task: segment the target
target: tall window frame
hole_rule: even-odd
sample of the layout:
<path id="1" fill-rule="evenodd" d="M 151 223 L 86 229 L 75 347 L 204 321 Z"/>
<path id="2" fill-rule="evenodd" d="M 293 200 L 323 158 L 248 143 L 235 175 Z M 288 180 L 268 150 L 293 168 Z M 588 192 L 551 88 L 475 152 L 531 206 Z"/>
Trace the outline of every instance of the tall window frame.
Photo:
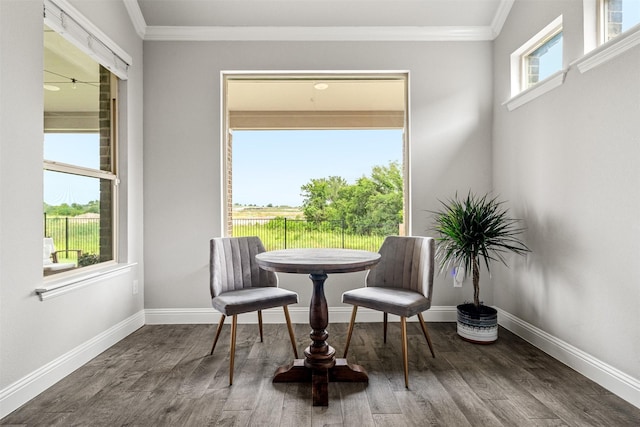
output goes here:
<path id="1" fill-rule="evenodd" d="M 262 116 L 249 112 L 248 117 L 241 114 L 233 117 L 228 108 L 228 89 L 227 81 L 235 79 L 256 79 L 272 80 L 287 79 L 294 80 L 299 79 L 311 81 L 329 81 L 333 79 L 341 79 L 384 80 L 389 79 L 402 80 L 404 84 L 403 102 L 404 102 L 402 114 L 383 114 L 379 119 L 403 127 L 403 136 L 402 159 L 404 220 L 400 232 L 405 235 L 411 229 L 410 182 L 409 117 L 409 73 L 405 71 L 369 71 L 363 72 L 338 71 L 221 71 L 221 121 L 222 125 L 221 170 L 221 202 L 222 207 L 221 224 L 222 234 L 228 236 L 232 235 L 233 224 L 232 220 L 233 202 L 232 191 L 233 185 L 232 170 L 233 130 L 238 124 L 246 130 L 247 124 L 254 120 L 255 125 L 254 129 L 305 129 L 298 121 L 298 127 L 290 127 L 285 122 L 291 119 L 286 117 L 290 113 Z M 328 112 L 327 117 L 315 117 L 321 122 L 336 120 L 340 129 L 361 129 L 366 128 L 356 123 L 358 119 L 351 118 L 347 115 Z M 265 118 L 269 121 L 265 128 Z"/>
<path id="2" fill-rule="evenodd" d="M 89 259 L 84 261 L 82 269 L 60 270 L 61 281 L 55 281 L 37 290 L 42 299 L 44 292 L 66 286 L 65 276 L 90 273 L 90 278 L 95 274 L 90 271 L 119 264 L 120 235 L 119 178 L 118 160 L 120 156 L 119 148 L 119 137 L 122 132 L 119 125 L 120 112 L 119 95 L 123 88 L 121 81 L 128 79 L 128 73 L 132 58 L 66 0 L 44 0 L 44 26 L 59 36 L 56 46 L 72 53 L 69 62 L 83 69 L 92 59 L 99 71 L 96 82 L 78 80 L 75 75 L 57 75 L 59 85 L 80 92 L 81 85 L 97 86 L 100 93 L 95 100 L 97 107 L 86 108 L 74 111 L 73 104 L 62 104 L 61 111 L 44 116 L 44 134 L 53 133 L 65 134 L 88 133 L 100 139 L 99 146 L 91 156 L 92 162 L 74 161 L 71 157 L 47 158 L 43 155 L 43 173 L 84 179 L 98 183 L 99 189 L 91 194 L 99 194 L 100 214 L 100 235 L 96 238 L 98 249 Z M 45 90 L 59 91 L 62 87 L 46 86 L 47 67 L 45 59 Z M 45 235 L 45 260 L 46 265 L 47 240 Z M 55 46 L 45 44 L 45 51 Z M 60 248 L 57 241 L 55 250 L 72 248 Z M 57 257 L 51 256 L 54 263 Z"/>
<path id="3" fill-rule="evenodd" d="M 76 220 L 69 218 L 64 222 L 66 241 L 55 241 L 55 248 L 60 254 L 52 254 L 57 264 L 71 264 L 67 262 L 58 262 L 69 257 L 70 250 L 75 253 L 76 258 L 70 262 L 75 263 L 75 267 L 84 267 L 118 261 L 118 190 L 119 186 L 118 169 L 118 77 L 100 65 L 100 94 L 98 115 L 94 120 L 88 115 L 78 119 L 75 114 L 65 120 L 64 114 L 51 117 L 45 116 L 45 134 L 59 134 L 64 138 L 75 134 L 94 135 L 99 141 L 96 154 L 99 156 L 98 167 L 90 167 L 74 162 L 62 161 L 43 158 L 43 169 L 46 182 L 47 172 L 51 173 L 96 180 L 99 187 L 97 199 L 99 203 L 99 217 L 94 219 L 95 227 L 87 227 L 89 219 Z M 74 226 L 74 222 L 81 222 L 80 226 L 86 230 L 92 228 L 98 229 L 97 241 L 90 245 L 93 249 L 69 244 L 69 229 L 80 229 Z M 42 272 L 46 275 L 69 272 L 66 268 L 46 269 Z M 47 221 L 45 213 L 44 238 L 51 238 L 51 232 L 47 230 Z M 94 121 L 97 127 L 92 127 Z"/>

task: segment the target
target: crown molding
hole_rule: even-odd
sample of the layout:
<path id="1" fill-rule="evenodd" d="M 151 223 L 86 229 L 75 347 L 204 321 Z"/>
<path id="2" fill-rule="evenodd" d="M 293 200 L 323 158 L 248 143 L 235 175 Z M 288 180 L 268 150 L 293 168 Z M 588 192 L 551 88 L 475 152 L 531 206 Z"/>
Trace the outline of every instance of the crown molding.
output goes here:
<path id="1" fill-rule="evenodd" d="M 321 27 L 275 27 L 263 26 L 241 27 L 188 27 L 166 26 L 147 26 L 144 40 L 155 41 L 481 41 L 494 40 L 492 27 Z"/>
<path id="2" fill-rule="evenodd" d="M 123 2 L 135 29 L 140 38 L 144 40 L 146 33 L 147 25 L 137 0 L 123 0 Z"/>
<path id="3" fill-rule="evenodd" d="M 500 34 L 512 7 L 515 1 L 516 0 L 502 0 L 500 3 L 492 21 L 491 26 L 493 33 L 493 37 L 496 38 Z"/>
<path id="4" fill-rule="evenodd" d="M 147 26 L 137 0 L 123 0 L 125 6 L 138 35 L 145 41 L 492 41 L 499 35 L 515 0 L 501 0 L 490 26 L 376 26 L 308 27 L 280 26 L 281 27 L 262 26 Z"/>

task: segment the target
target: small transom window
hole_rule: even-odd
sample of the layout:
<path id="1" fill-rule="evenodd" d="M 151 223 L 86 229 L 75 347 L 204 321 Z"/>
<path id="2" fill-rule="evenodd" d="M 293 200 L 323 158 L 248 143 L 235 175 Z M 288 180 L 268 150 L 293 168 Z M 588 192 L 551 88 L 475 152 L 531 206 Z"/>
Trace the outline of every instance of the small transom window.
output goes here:
<path id="1" fill-rule="evenodd" d="M 511 55 L 511 95 L 514 96 L 525 90 L 530 88 L 543 81 L 563 69 L 563 47 L 562 16 L 561 15 L 526 42 Z"/>
<path id="2" fill-rule="evenodd" d="M 600 0 L 600 42 L 605 43 L 640 23 L 640 0 Z"/>

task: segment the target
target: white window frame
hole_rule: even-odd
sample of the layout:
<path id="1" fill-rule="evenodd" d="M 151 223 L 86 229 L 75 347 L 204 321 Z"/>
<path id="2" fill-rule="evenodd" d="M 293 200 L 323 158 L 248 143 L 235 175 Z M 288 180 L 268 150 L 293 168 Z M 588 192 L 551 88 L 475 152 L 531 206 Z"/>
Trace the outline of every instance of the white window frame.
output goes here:
<path id="1" fill-rule="evenodd" d="M 511 93 L 512 97 L 527 89 L 525 86 L 527 75 L 524 64 L 526 56 L 533 52 L 561 32 L 563 28 L 562 15 L 560 15 L 515 51 L 511 55 Z"/>
<path id="2" fill-rule="evenodd" d="M 555 31 L 550 34 L 543 40 L 540 43 L 533 46 L 520 57 L 521 81 L 520 85 L 523 91 L 530 88 L 544 80 L 545 79 L 540 79 L 536 82 L 532 84 L 529 81 L 531 77 L 530 70 L 530 59 L 534 53 L 548 44 L 554 39 L 559 36 L 562 36 L 562 28 L 560 27 Z M 562 69 L 562 66 L 559 68 Z"/>
<path id="3" fill-rule="evenodd" d="M 597 38 L 599 46 L 607 43 L 617 38 L 626 33 L 632 29 L 640 25 L 640 22 L 638 23 L 630 29 L 623 31 L 618 35 L 610 39 L 607 39 L 608 29 L 608 6 L 609 0 L 597 0 Z"/>
<path id="4" fill-rule="evenodd" d="M 560 70 L 529 88 L 524 87 L 527 76 L 524 65 L 526 56 L 536 50 L 558 34 L 562 32 L 563 28 L 563 16 L 560 15 L 520 47 L 512 53 L 510 57 L 511 71 L 511 98 L 503 104 L 511 111 L 553 89 L 563 84 L 566 73 L 563 59 L 563 65 Z"/>
<path id="5" fill-rule="evenodd" d="M 608 41 L 603 43 L 599 43 L 604 37 L 603 33 L 604 19 L 602 8 L 603 0 L 583 0 L 584 8 L 585 36 L 584 34 L 585 46 L 585 55 L 572 63 L 570 66 L 575 65 L 582 74 L 586 72 L 608 62 L 627 51 L 639 45 L 640 45 L 640 24 L 636 25 L 624 32 Z"/>
<path id="6" fill-rule="evenodd" d="M 119 225 L 122 219 L 120 215 L 118 183 L 119 184 L 117 164 L 119 156 L 118 139 L 122 132 L 119 126 L 120 113 L 115 102 L 112 106 L 112 171 L 101 171 L 58 162 L 43 160 L 45 170 L 77 174 L 110 180 L 113 185 L 112 217 L 113 221 L 113 260 L 59 274 L 44 277 L 42 284 L 34 290 L 42 301 L 100 282 L 106 278 L 129 272 L 136 263 L 129 263 L 119 259 L 118 251 L 124 243 L 120 239 Z M 128 71 L 133 59 L 66 0 L 44 0 L 44 24 L 57 32 L 70 42 L 112 72 L 112 79 L 124 81 L 128 79 Z M 118 84 L 117 95 L 122 90 L 124 85 Z"/>
<path id="7" fill-rule="evenodd" d="M 241 78 L 261 78 L 266 80 L 281 77 L 290 78 L 294 77 L 308 79 L 315 76 L 322 80 L 329 78 L 341 78 L 346 77 L 355 78 L 382 79 L 386 78 L 401 79 L 405 80 L 405 101 L 404 124 L 403 158 L 404 226 L 405 234 L 410 236 L 411 224 L 411 178 L 410 167 L 411 163 L 410 154 L 410 101 L 409 96 L 410 72 L 405 70 L 391 71 L 337 71 L 302 71 L 279 70 L 261 71 L 246 71 L 228 70 L 220 72 L 221 102 L 221 123 L 223 123 L 221 137 L 222 142 L 220 162 L 221 178 L 221 199 L 222 211 L 220 227 L 223 235 L 229 235 L 230 223 L 232 216 L 232 198 L 230 194 L 232 183 L 229 161 L 231 157 L 232 133 L 234 127 L 230 124 L 230 116 L 227 105 L 227 80 Z M 392 117 L 392 121 L 398 118 Z"/>

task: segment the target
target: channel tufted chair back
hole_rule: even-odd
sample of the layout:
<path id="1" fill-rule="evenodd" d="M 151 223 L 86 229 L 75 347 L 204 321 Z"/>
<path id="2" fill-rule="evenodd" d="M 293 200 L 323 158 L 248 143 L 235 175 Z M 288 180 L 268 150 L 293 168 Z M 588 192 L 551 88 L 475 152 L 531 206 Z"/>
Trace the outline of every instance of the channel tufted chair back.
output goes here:
<path id="1" fill-rule="evenodd" d="M 342 302 L 353 305 L 344 354 L 346 358 L 354 326 L 358 306 L 383 312 L 384 342 L 386 343 L 388 313 L 400 316 L 405 385 L 408 389 L 408 350 L 406 326 L 406 319 L 418 314 L 421 327 L 432 355 L 436 356 L 421 312 L 431 308 L 435 255 L 435 242 L 433 238 L 416 236 L 411 237 L 401 236 L 387 236 L 379 251 L 381 255 L 380 262 L 368 272 L 365 282 L 365 287 L 351 290 L 342 294 Z"/>
<path id="2" fill-rule="evenodd" d="M 226 316 L 232 316 L 229 384 L 232 386 L 237 324 L 237 314 L 257 311 L 260 336 L 260 341 L 263 342 L 262 310 L 280 306 L 283 308 L 291 342 L 295 357 L 298 357 L 293 330 L 288 310 L 288 305 L 298 303 L 298 294 L 278 287 L 278 279 L 276 273 L 260 269 L 255 260 L 255 255 L 266 251 L 260 239 L 255 237 L 246 237 L 213 238 L 210 242 L 210 290 L 213 308 L 222 314 L 218 326 L 210 354 L 213 355 L 214 350 L 223 326 Z"/>
<path id="3" fill-rule="evenodd" d="M 429 302 L 429 307 L 432 298 L 433 286 L 435 245 L 433 238 L 423 237 L 412 237 L 388 236 L 385 240 L 379 251 L 381 258 L 376 267 L 369 271 L 366 280 L 366 287 L 397 287 L 403 289 L 420 292 Z"/>
<path id="4" fill-rule="evenodd" d="M 254 237 L 230 238 L 215 238 L 211 240 L 210 263 L 210 289 L 212 298 L 227 292 L 246 288 L 269 287 L 278 287 L 278 279 L 276 273 L 260 269 L 255 260 L 255 255 L 266 251 L 259 237 Z"/>

